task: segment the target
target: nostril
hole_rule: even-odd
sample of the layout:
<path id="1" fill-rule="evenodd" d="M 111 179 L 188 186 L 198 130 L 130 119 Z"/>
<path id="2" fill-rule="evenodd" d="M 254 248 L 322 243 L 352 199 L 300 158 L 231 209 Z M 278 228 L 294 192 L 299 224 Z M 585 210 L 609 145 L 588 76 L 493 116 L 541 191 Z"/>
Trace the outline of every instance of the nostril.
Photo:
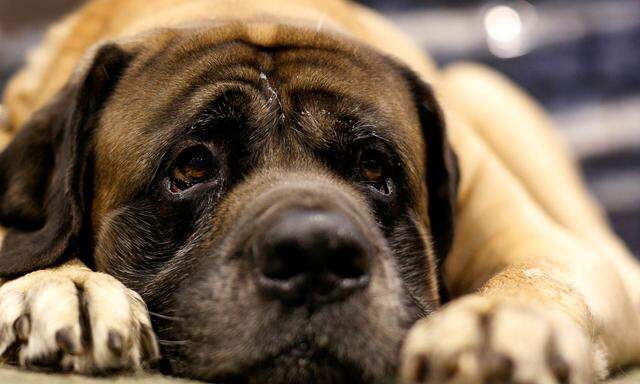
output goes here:
<path id="1" fill-rule="evenodd" d="M 357 279 L 367 275 L 369 267 L 369 258 L 363 247 L 357 244 L 345 244 L 337 249 L 331 254 L 328 266 L 329 272 L 341 279 Z"/>
<path id="2" fill-rule="evenodd" d="M 291 240 L 269 245 L 265 251 L 265 257 L 260 258 L 259 268 L 264 276 L 270 279 L 279 280 L 288 280 L 305 273 L 307 267 L 307 263 L 305 258 L 301 256 L 300 246 L 295 240 Z"/>

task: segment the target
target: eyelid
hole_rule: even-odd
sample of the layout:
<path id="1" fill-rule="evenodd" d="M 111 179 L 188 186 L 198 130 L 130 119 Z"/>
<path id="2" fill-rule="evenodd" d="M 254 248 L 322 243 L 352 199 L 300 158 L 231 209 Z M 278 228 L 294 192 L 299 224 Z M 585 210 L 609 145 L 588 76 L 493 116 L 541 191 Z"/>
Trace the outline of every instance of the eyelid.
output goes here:
<path id="1" fill-rule="evenodd" d="M 394 153 L 385 143 L 376 142 L 374 143 L 367 143 L 361 146 L 359 150 L 358 155 L 357 161 L 359 162 L 363 154 L 367 151 L 372 151 L 378 153 L 380 156 L 381 165 L 387 170 L 389 171 L 397 165 L 396 157 Z"/>
<path id="2" fill-rule="evenodd" d="M 394 147 L 391 141 L 381 136 L 374 133 L 372 133 L 367 136 L 355 138 L 353 142 L 354 144 L 362 149 L 370 148 L 373 149 L 377 149 L 387 154 L 394 151 Z"/>

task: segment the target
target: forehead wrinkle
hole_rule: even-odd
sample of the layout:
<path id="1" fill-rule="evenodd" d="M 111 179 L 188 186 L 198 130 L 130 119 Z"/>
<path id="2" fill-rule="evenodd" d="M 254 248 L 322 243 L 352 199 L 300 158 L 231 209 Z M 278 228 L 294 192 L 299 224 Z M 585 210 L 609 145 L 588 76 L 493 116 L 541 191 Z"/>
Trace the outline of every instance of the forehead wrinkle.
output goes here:
<path id="1" fill-rule="evenodd" d="M 184 106 L 189 106 L 195 95 L 197 96 L 199 91 L 204 88 L 214 87 L 225 88 L 236 88 L 248 93 L 247 91 L 259 92 L 254 80 L 258 78 L 258 69 L 243 66 L 238 68 L 228 68 L 225 70 L 219 71 L 215 68 L 208 69 L 193 73 L 186 79 L 182 81 L 184 85 L 182 89 L 172 95 L 168 95 L 164 103 L 156 109 L 155 119 L 161 121 L 169 119 L 184 108 Z M 214 94 L 209 96 L 216 97 Z"/>
<path id="2" fill-rule="evenodd" d="M 175 73 L 200 63 L 205 59 L 209 60 L 214 56 L 222 65 L 231 63 L 224 63 L 224 59 L 232 57 L 237 59 L 237 55 L 243 52 L 248 53 L 247 57 L 254 57 L 250 54 L 255 51 L 253 48 L 237 40 L 212 42 L 195 38 L 191 36 L 186 37 L 178 35 L 176 31 L 167 32 L 170 37 L 165 40 L 160 47 L 139 58 L 131 67 L 132 71 L 138 74 L 143 73 L 148 73 L 150 68 L 154 70 L 150 72 L 161 71 Z M 235 55 L 221 55 L 220 51 L 233 52 Z"/>
<path id="3" fill-rule="evenodd" d="M 259 70 L 251 65 L 242 61 L 230 66 L 226 63 L 208 62 L 204 65 L 201 63 L 195 68 L 185 68 L 165 78 L 165 84 L 175 84 L 175 87 L 171 87 L 166 93 L 152 96 L 161 100 L 157 104 L 162 104 L 155 109 L 162 112 L 156 116 L 163 118 L 172 114 L 186 104 L 190 96 L 201 87 L 223 82 L 228 83 L 241 83 L 256 88 L 256 84 L 259 76 Z"/>
<path id="4" fill-rule="evenodd" d="M 284 73 L 289 72 L 295 72 L 304 67 L 309 67 L 318 68 L 326 72 L 328 71 L 337 76 L 344 71 L 349 71 L 351 75 L 355 72 L 366 72 L 369 67 L 362 59 L 339 52 L 307 48 L 302 49 L 293 49 L 275 53 L 274 60 L 277 64 L 280 71 Z"/>
<path id="5" fill-rule="evenodd" d="M 233 28 L 218 28 L 209 26 L 204 28 L 166 28 L 156 31 L 154 35 L 148 37 L 153 50 L 144 50 L 142 56 L 131 69 L 137 73 L 145 73 L 150 67 L 156 70 L 166 63 L 168 68 L 179 69 L 189 66 L 202 60 L 204 56 L 214 55 L 226 49 L 225 55 L 219 56 L 237 59 L 234 53 L 241 51 L 254 53 L 265 52 L 270 54 L 285 55 L 289 53 L 309 55 L 314 54 L 332 56 L 332 60 L 340 59 L 349 61 L 360 66 L 364 65 L 364 61 L 354 54 L 358 47 L 341 44 L 336 40 L 330 37 L 331 43 L 327 43 L 324 39 L 314 39 L 310 42 L 287 33 L 278 33 L 281 43 L 271 43 L 267 45 L 257 41 L 247 34 L 246 25 L 240 24 Z M 303 29 L 297 32 L 304 34 Z M 291 39 L 291 42 L 283 42 Z M 282 29 L 282 25 L 277 28 Z"/>

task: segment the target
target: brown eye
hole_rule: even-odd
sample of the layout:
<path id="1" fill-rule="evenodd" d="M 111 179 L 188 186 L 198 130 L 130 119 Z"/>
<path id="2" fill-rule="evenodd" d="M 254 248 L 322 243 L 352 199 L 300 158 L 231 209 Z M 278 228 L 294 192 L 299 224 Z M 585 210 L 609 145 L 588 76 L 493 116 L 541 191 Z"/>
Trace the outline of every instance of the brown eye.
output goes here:
<path id="1" fill-rule="evenodd" d="M 196 184 L 206 181 L 212 177 L 214 161 L 211 153 L 207 148 L 200 146 L 187 149 L 179 155 L 175 162 L 171 172 L 172 186 L 172 190 L 175 192 L 187 189 Z"/>
<path id="2" fill-rule="evenodd" d="M 370 182 L 379 182 L 383 179 L 384 175 L 384 168 L 382 160 L 377 152 L 371 150 L 367 150 L 362 153 L 360 160 L 360 165 L 362 174 L 365 179 Z"/>

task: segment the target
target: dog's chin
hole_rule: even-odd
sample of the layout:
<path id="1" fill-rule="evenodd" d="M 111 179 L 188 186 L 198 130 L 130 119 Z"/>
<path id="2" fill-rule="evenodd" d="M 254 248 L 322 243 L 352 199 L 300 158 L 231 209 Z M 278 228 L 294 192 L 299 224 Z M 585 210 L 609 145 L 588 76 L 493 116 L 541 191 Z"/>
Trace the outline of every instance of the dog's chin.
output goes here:
<path id="1" fill-rule="evenodd" d="M 306 384 L 310 383 L 323 384 L 350 383 L 354 384 L 375 383 L 393 383 L 393 377 L 374 377 L 367 373 L 367 369 L 356 362 L 341 358 L 329 349 L 319 345 L 315 342 L 305 338 L 299 340 L 275 353 L 266 356 L 249 365 L 242 366 L 237 373 L 216 374 L 201 367 L 194 372 L 188 367 L 183 366 L 177 373 L 182 376 L 192 377 L 219 384 Z"/>
<path id="2" fill-rule="evenodd" d="M 324 348 L 319 347 L 306 341 L 300 341 L 283 351 L 278 355 L 269 358 L 246 370 L 240 382 L 249 384 L 266 383 L 280 384 L 291 383 L 316 383 L 320 384 L 329 383 L 370 383 L 377 380 L 366 378 L 362 369 L 353 363 L 343 361 Z"/>

